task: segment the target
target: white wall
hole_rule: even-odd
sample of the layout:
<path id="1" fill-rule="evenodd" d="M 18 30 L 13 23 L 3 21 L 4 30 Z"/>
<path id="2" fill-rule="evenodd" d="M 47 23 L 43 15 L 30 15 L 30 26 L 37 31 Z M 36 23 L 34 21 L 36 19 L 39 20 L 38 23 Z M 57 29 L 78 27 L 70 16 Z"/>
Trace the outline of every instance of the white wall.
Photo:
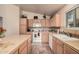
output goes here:
<path id="1" fill-rule="evenodd" d="M 67 5 L 57 13 L 60 15 L 61 21 L 61 26 L 64 27 L 66 26 L 66 13 L 72 9 L 75 8 L 76 5 L 74 4 L 69 4 Z"/>
<path id="2" fill-rule="evenodd" d="M 39 19 L 43 19 L 43 15 L 41 14 L 31 12 L 25 11 L 24 10 L 20 13 L 27 16 L 29 20 L 30 19 L 33 19 L 34 16 L 38 16 Z M 47 19 L 51 18 L 49 17 L 51 16 L 47 16 Z"/>
<path id="3" fill-rule="evenodd" d="M 0 16 L 4 17 L 3 18 L 3 26 L 7 31 L 6 32 L 6 36 L 19 34 L 19 9 L 20 11 L 19 7 L 18 7 L 14 5 L 0 5 Z"/>

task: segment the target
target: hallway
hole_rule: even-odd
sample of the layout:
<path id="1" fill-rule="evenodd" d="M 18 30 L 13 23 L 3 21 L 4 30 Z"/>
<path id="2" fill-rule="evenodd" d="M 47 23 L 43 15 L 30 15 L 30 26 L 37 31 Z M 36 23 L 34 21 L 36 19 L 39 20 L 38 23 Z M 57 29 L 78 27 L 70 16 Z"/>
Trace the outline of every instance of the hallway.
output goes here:
<path id="1" fill-rule="evenodd" d="M 48 44 L 35 43 L 33 43 L 32 46 L 32 54 L 51 54 L 51 51 L 48 45 Z"/>

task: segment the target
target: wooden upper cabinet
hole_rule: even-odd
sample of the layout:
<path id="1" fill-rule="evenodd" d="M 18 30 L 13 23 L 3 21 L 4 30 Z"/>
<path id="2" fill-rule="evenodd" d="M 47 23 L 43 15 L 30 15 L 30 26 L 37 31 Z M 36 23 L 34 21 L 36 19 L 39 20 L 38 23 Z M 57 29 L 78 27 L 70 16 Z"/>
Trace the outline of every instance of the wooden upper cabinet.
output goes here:
<path id="1" fill-rule="evenodd" d="M 32 27 L 33 26 L 33 22 L 34 20 L 33 19 L 29 19 L 28 22 L 28 27 Z"/>
<path id="2" fill-rule="evenodd" d="M 45 22 L 47 21 L 44 20 L 40 20 L 42 27 L 45 27 L 46 26 Z"/>
<path id="3" fill-rule="evenodd" d="M 50 25 L 50 20 L 48 19 L 45 20 L 45 25 L 46 27 L 50 27 L 51 23 Z"/>
<path id="4" fill-rule="evenodd" d="M 27 19 L 25 18 L 21 18 L 20 21 L 20 26 L 19 24 L 20 28 L 20 34 L 25 34 L 27 31 Z"/>
<path id="5" fill-rule="evenodd" d="M 21 18 L 20 23 L 22 25 L 27 25 L 27 19 L 25 18 Z"/>
<path id="6" fill-rule="evenodd" d="M 55 14 L 51 20 L 51 26 L 61 26 L 61 21 L 60 16 L 61 15 L 57 14 L 56 15 Z"/>

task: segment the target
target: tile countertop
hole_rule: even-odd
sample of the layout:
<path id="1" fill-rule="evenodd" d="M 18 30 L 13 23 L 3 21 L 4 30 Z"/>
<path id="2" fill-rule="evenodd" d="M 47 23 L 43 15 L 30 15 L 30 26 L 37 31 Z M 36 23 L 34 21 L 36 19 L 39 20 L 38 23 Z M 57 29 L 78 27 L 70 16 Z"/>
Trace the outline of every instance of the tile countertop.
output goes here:
<path id="1" fill-rule="evenodd" d="M 31 36 L 32 35 L 11 35 L 13 36 L 2 38 L 0 40 L 0 54 L 8 54 L 12 52 L 16 49 L 18 49 L 18 48 L 24 41 L 29 39 Z"/>
<path id="2" fill-rule="evenodd" d="M 57 38 L 66 44 L 73 48 L 79 52 L 79 39 L 66 36 L 67 35 L 59 34 L 53 34 L 53 36 Z"/>

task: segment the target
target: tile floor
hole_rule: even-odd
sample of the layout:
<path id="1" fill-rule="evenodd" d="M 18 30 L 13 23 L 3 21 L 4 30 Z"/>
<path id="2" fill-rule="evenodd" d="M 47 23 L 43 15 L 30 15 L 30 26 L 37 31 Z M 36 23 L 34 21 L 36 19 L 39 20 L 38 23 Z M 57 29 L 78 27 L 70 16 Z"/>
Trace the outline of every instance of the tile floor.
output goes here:
<path id="1" fill-rule="evenodd" d="M 49 44 L 41 43 L 33 43 L 32 46 L 32 54 L 51 54 L 51 51 L 49 46 L 47 45 Z"/>

